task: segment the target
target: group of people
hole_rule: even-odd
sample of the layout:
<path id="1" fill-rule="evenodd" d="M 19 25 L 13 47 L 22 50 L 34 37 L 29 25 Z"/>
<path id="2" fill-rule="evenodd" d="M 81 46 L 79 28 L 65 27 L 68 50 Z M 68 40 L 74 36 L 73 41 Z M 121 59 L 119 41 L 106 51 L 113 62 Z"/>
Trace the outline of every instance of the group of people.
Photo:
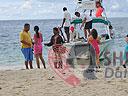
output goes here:
<path id="1" fill-rule="evenodd" d="M 44 59 L 42 55 L 42 44 L 43 40 L 42 35 L 39 31 L 39 27 L 37 26 L 34 27 L 35 35 L 34 33 L 33 40 L 32 39 L 29 31 L 30 29 L 30 25 L 25 23 L 23 31 L 20 34 L 21 50 L 25 58 L 25 63 L 26 69 L 29 69 L 29 65 L 31 70 L 32 68 L 33 70 L 32 60 L 33 62 L 33 50 L 36 60 L 38 69 L 39 67 L 40 69 L 40 61 L 39 63 L 40 59 L 42 63 L 45 69 L 46 69 L 46 67 Z M 53 49 L 56 54 L 55 53 L 56 57 L 61 57 L 59 53 L 55 50 L 54 49 L 56 49 L 60 47 L 55 48 L 55 45 L 61 45 L 66 42 L 69 43 L 71 38 L 70 33 L 70 31 L 74 32 L 74 28 L 75 27 L 71 26 L 71 16 L 66 7 L 63 8 L 64 14 L 64 16 L 61 28 L 54 27 L 53 30 L 53 34 L 54 34 L 51 38 L 50 43 L 44 44 L 46 46 L 53 46 Z M 82 24 L 80 27 L 81 30 L 84 25 L 84 30 L 86 40 L 89 35 L 90 35 L 89 39 L 88 37 L 88 42 L 92 44 L 94 44 L 94 48 L 96 49 L 97 64 L 99 67 L 99 49 L 97 41 L 98 42 L 99 42 L 97 38 L 98 38 L 98 34 L 96 30 L 94 28 L 90 33 L 90 29 L 92 29 L 92 20 L 89 15 L 88 17 L 85 13 L 84 16 Z M 97 11 L 96 13 L 96 17 L 101 17 L 102 15 L 103 10 L 100 9 L 103 9 L 100 2 L 96 2 Z M 67 39 L 65 42 L 64 40 L 61 36 L 60 33 L 60 29 L 63 28 L 64 28 L 66 35 Z M 81 16 L 80 12 L 75 12 L 75 18 L 81 18 Z M 58 66 L 56 62 L 55 64 L 55 68 L 62 68 L 62 61 Z M 89 34 L 88 36 L 87 34 L 88 32 Z M 90 34 L 91 32 L 92 34 L 92 35 Z"/>
<path id="2" fill-rule="evenodd" d="M 64 14 L 64 16 L 61 28 L 63 28 L 63 26 L 66 34 L 67 39 L 67 43 L 69 43 L 69 42 L 74 40 L 74 37 L 80 38 L 79 37 L 75 31 L 78 31 L 80 29 L 81 31 L 84 26 L 84 40 L 88 41 L 95 49 L 96 51 L 96 67 L 99 68 L 100 68 L 100 67 L 99 63 L 100 64 L 99 60 L 100 50 L 99 46 L 100 40 L 98 36 L 97 30 L 96 29 L 92 29 L 92 20 L 91 15 L 87 14 L 82 14 L 79 12 L 78 11 L 74 13 L 75 17 L 73 18 L 71 18 L 71 16 L 66 7 L 63 8 Z M 96 2 L 96 8 L 97 8 L 95 16 L 98 18 L 102 17 L 102 12 L 103 14 L 104 9 L 101 5 L 101 2 Z M 76 19 L 82 19 L 82 24 L 71 25 L 71 21 L 75 20 Z"/>
<path id="3" fill-rule="evenodd" d="M 43 39 L 42 34 L 43 33 L 39 32 L 39 27 L 37 26 L 34 27 L 35 34 L 34 35 L 32 40 L 32 38 L 29 31 L 30 29 L 30 24 L 26 23 L 22 32 L 20 32 L 20 38 L 21 46 L 21 50 L 25 58 L 25 63 L 26 69 L 33 69 L 32 60 L 33 62 L 33 51 L 35 56 L 37 64 L 37 67 L 40 68 L 40 59 L 43 66 L 46 69 L 45 61 L 42 55 L 42 45 Z M 58 51 L 62 44 L 67 42 L 68 44 L 70 41 L 70 39 L 72 39 L 70 35 L 70 30 L 72 34 L 74 31 L 74 26 L 71 26 L 71 16 L 66 7 L 63 8 L 64 14 L 64 16 L 62 24 L 61 28 L 54 27 L 53 30 L 53 35 L 49 43 L 46 43 L 43 45 L 48 46 L 52 46 L 53 50 L 55 53 L 55 57 L 57 58 L 61 58 L 61 53 Z M 92 29 L 92 20 L 89 15 L 88 17 L 85 13 L 84 16 L 83 20 L 82 18 L 82 23 L 79 28 L 82 30 L 83 26 L 84 27 L 84 31 L 85 37 L 89 44 L 91 44 L 95 50 L 96 56 L 96 68 L 100 68 L 100 62 L 99 58 L 100 54 L 100 47 L 99 49 L 100 38 L 98 37 L 98 33 L 96 29 Z M 96 12 L 96 17 L 102 17 L 103 7 L 102 7 L 100 2 L 96 2 L 97 11 Z M 59 64 L 56 62 L 54 62 L 54 67 L 57 68 L 63 68 L 63 63 L 61 59 L 59 62 Z M 66 35 L 67 39 L 65 42 L 64 38 L 62 38 L 60 34 L 61 30 L 62 27 L 63 28 L 64 28 Z M 81 18 L 81 16 L 80 12 L 75 12 L 75 18 Z M 126 67 L 126 63 L 128 55 L 127 57 L 125 54 L 123 65 L 125 69 Z M 128 54 L 128 47 L 127 45 L 125 50 Z M 127 34 L 126 41 L 128 45 L 128 36 Z"/>
<path id="4" fill-rule="evenodd" d="M 40 68 L 40 64 L 39 60 L 41 60 L 42 63 L 45 69 L 46 69 L 46 67 L 44 59 L 42 55 L 42 41 L 43 43 L 42 33 L 39 32 L 39 27 L 37 26 L 34 27 L 35 35 L 34 33 L 33 41 L 30 33 L 29 31 L 30 29 L 30 24 L 26 23 L 24 26 L 24 28 L 22 32 L 20 32 L 20 38 L 21 46 L 21 50 L 23 54 L 25 59 L 25 63 L 26 69 L 29 69 L 29 65 L 31 70 L 32 68 L 33 70 L 32 60 L 33 62 L 33 48 L 34 50 L 34 54 L 36 58 L 37 66 L 39 68 Z"/>
<path id="5" fill-rule="evenodd" d="M 39 27 L 37 26 L 34 27 L 35 35 L 34 33 L 33 40 L 29 31 L 30 29 L 30 24 L 26 23 L 24 26 L 24 28 L 22 32 L 20 32 L 20 38 L 21 46 L 21 50 L 23 54 L 25 59 L 25 63 L 26 69 L 33 69 L 33 63 L 32 65 L 33 57 L 33 51 L 36 59 L 37 67 L 38 68 L 40 69 L 40 59 L 43 65 L 44 69 L 46 69 L 45 61 L 42 55 L 42 45 L 43 39 L 42 34 L 43 33 L 39 32 Z M 59 55 L 57 56 L 61 57 L 58 51 L 57 50 L 58 47 L 59 49 L 64 42 L 63 38 L 61 37 L 59 28 L 55 27 L 53 29 L 53 34 L 54 34 L 51 38 L 50 42 L 48 43 L 43 44 L 46 46 L 52 46 L 53 48 L 54 53 L 55 51 L 55 55 Z M 55 63 L 55 68 L 62 68 L 62 62 L 58 65 L 57 61 L 56 63 L 55 61 L 56 65 Z"/>
<path id="6" fill-rule="evenodd" d="M 87 38 L 90 33 L 90 29 L 92 29 L 92 19 L 90 15 L 91 14 L 81 14 L 81 13 L 77 11 L 77 13 L 76 11 L 74 15 L 76 16 L 73 18 L 72 19 L 70 14 L 71 13 L 69 13 L 67 8 L 65 7 L 63 8 L 64 16 L 61 28 L 65 27 L 64 28 L 65 34 L 66 34 L 67 42 L 68 44 L 71 40 L 72 42 L 73 36 L 72 35 L 74 31 L 74 27 L 73 29 L 74 26 L 76 30 L 77 28 L 76 27 L 78 26 L 74 25 L 71 25 L 71 22 L 76 19 L 82 19 L 82 24 L 81 25 L 77 24 L 79 27 L 79 29 L 83 30 L 82 29 L 84 26 L 84 30 L 85 38 L 86 40 Z M 103 14 L 104 9 L 101 4 L 100 2 L 96 2 L 96 6 L 97 10 L 96 9 L 95 17 L 99 18 L 102 17 L 102 12 Z"/>

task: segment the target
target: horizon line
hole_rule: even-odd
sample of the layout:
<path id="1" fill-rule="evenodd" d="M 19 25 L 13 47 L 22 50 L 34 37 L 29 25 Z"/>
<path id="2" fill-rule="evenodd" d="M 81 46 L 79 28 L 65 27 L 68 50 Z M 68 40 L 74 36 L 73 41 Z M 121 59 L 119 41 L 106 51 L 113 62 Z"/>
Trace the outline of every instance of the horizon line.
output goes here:
<path id="1" fill-rule="evenodd" d="M 44 19 L 46 18 L 42 19 L 44 18 L 40 19 L 0 19 L 0 21 L 18 21 L 19 20 L 19 21 L 32 20 L 61 20 L 63 18 L 54 18 L 56 19 L 50 18 L 48 18 Z M 128 18 L 128 17 L 108 17 L 109 19 L 116 18 Z"/>

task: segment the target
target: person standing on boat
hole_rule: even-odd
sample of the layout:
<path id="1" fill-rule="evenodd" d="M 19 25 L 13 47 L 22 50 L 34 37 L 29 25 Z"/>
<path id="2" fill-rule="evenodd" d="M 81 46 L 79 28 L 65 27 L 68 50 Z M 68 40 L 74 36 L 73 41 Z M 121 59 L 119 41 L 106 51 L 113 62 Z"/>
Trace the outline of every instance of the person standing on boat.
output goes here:
<path id="1" fill-rule="evenodd" d="M 102 12 L 103 14 L 104 9 L 101 5 L 101 4 L 98 0 L 96 3 L 96 9 L 97 7 L 96 12 L 96 16 L 97 18 L 102 17 Z"/>
<path id="2" fill-rule="evenodd" d="M 74 23 L 75 33 L 75 39 L 79 39 L 80 37 L 79 33 L 81 24 L 80 23 L 76 23 L 75 25 Z M 76 16 L 72 18 L 72 22 L 74 20 L 82 20 L 81 15 L 80 13 L 76 11 L 74 15 Z"/>
<path id="3" fill-rule="evenodd" d="M 85 38 L 87 39 L 90 34 L 90 30 L 92 29 L 92 19 L 89 15 L 85 14 L 84 13 L 84 18 L 82 22 L 82 24 L 80 28 L 81 30 L 84 25 L 84 30 Z"/>
<path id="4" fill-rule="evenodd" d="M 64 30 L 66 34 L 67 38 L 67 43 L 69 43 L 70 37 L 70 33 L 69 32 L 71 20 L 71 16 L 66 7 L 63 8 L 64 16 L 61 28 L 65 27 L 64 28 Z"/>

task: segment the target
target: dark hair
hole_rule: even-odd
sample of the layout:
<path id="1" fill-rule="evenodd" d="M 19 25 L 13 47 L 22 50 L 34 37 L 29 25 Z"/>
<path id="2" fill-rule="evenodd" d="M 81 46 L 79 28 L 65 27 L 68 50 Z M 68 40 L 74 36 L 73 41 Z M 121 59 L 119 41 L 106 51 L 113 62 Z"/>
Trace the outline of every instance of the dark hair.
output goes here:
<path id="1" fill-rule="evenodd" d="M 101 4 L 101 2 L 97 1 L 96 0 L 96 4 L 102 5 Z"/>
<path id="2" fill-rule="evenodd" d="M 59 31 L 57 27 L 54 27 L 53 30 L 53 32 L 55 35 L 59 33 Z"/>
<path id="3" fill-rule="evenodd" d="M 54 27 L 53 30 L 58 31 L 58 28 L 56 27 Z"/>
<path id="4" fill-rule="evenodd" d="M 128 35 L 126 36 L 127 38 L 128 36 Z"/>
<path id="5" fill-rule="evenodd" d="M 97 39 L 98 35 L 97 30 L 96 29 L 92 29 L 91 34 L 94 39 Z"/>
<path id="6" fill-rule="evenodd" d="M 97 1 L 96 4 L 99 4 L 101 7 L 102 8 L 104 9 L 102 5 L 101 6 L 101 2 Z"/>
<path id="7" fill-rule="evenodd" d="M 27 23 L 26 23 L 25 22 L 24 27 L 27 27 L 31 25 Z"/>
<path id="8" fill-rule="evenodd" d="M 38 30 L 39 32 L 39 28 L 40 27 L 36 26 L 34 28 L 35 33 L 36 31 L 37 38 L 40 38 L 39 34 Z"/>
<path id="9" fill-rule="evenodd" d="M 113 29 L 113 26 L 111 25 L 109 25 L 109 29 Z"/>
<path id="10" fill-rule="evenodd" d="M 79 12 L 75 12 L 75 15 L 80 14 Z"/>
<path id="11" fill-rule="evenodd" d="M 66 11 L 68 9 L 65 7 L 64 6 L 63 11 Z"/>

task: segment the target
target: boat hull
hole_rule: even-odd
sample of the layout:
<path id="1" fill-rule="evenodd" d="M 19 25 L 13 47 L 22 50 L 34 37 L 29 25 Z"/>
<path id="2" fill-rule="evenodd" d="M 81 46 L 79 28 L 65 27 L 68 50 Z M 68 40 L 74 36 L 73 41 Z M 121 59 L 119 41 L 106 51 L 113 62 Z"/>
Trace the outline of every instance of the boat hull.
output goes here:
<path id="1" fill-rule="evenodd" d="M 92 65 L 93 62 L 96 63 L 95 57 L 96 59 L 95 52 L 95 51 L 93 47 L 86 42 L 77 42 L 73 43 L 69 44 L 71 43 L 63 45 L 68 48 L 69 52 L 67 55 L 68 55 L 67 57 L 67 61 L 70 66 L 74 68 L 78 67 L 82 67 L 83 65 L 83 67 L 87 65 Z M 104 65 L 107 58 L 106 59 L 105 54 L 109 51 L 107 50 L 111 50 L 111 45 L 113 40 L 111 39 L 104 41 L 100 43 L 100 60 Z M 93 65 L 95 65 L 94 63 Z"/>

